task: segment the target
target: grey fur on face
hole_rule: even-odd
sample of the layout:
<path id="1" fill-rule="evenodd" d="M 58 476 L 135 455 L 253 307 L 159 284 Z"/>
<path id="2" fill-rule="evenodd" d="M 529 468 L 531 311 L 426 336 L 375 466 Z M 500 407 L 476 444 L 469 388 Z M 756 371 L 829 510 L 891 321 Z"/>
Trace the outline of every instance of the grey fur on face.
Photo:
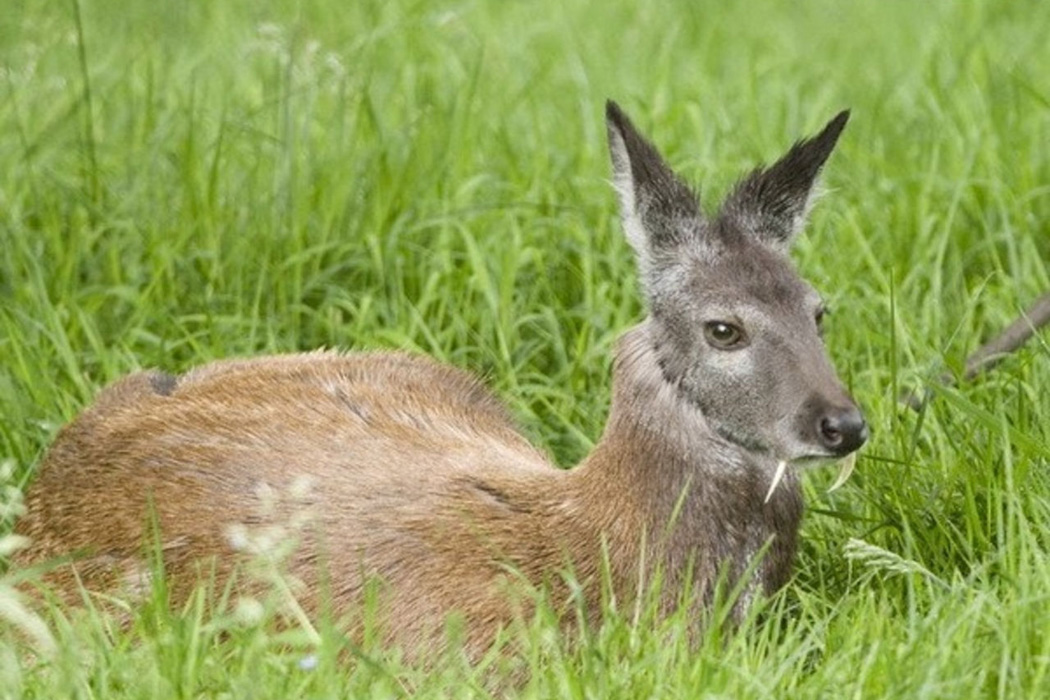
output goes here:
<path id="1" fill-rule="evenodd" d="M 868 432 L 859 411 L 839 382 L 824 349 L 819 326 L 822 307 L 819 295 L 797 275 L 786 255 L 790 241 L 802 228 L 818 175 L 848 120 L 848 112 L 839 113 L 816 137 L 798 142 L 774 165 L 751 172 L 731 192 L 713 220 L 703 216 L 696 194 L 675 174 L 615 103 L 607 104 L 607 122 L 614 175 L 625 232 L 637 255 L 642 282 L 651 314 L 651 341 L 665 380 L 676 388 L 681 398 L 699 408 L 719 436 L 747 450 L 790 461 L 835 456 L 856 448 Z"/>

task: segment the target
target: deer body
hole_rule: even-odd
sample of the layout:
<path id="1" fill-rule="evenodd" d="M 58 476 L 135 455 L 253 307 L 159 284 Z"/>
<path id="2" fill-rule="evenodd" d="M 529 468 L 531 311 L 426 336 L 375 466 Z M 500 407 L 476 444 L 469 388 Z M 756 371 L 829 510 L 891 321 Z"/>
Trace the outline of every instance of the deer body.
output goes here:
<path id="1" fill-rule="evenodd" d="M 480 653 L 521 609 L 512 589 L 518 576 L 550 590 L 557 605 L 569 598 L 563 572 L 580 582 L 587 615 L 599 613 L 603 566 L 617 598 L 629 600 L 657 568 L 664 574 L 663 598 L 667 609 L 683 599 L 704 603 L 721 571 L 739 578 L 763 549 L 751 586 L 773 591 L 789 578 L 802 505 L 793 469 L 767 503 L 764 498 L 779 461 L 841 456 L 861 445 L 867 433 L 861 416 L 836 379 L 819 342 L 812 292 L 790 267 L 782 246 L 796 228 L 812 183 L 846 119 L 741 183 L 713 222 L 700 216 L 696 201 L 614 104 L 608 110 L 610 145 L 625 228 L 638 257 L 652 315 L 621 338 L 614 367 L 612 411 L 593 454 L 572 470 L 559 470 L 518 432 L 504 406 L 471 375 L 425 358 L 393 353 L 351 354 L 324 352 L 212 363 L 177 378 L 154 371 L 134 374 L 105 389 L 94 404 L 60 433 L 27 497 L 27 513 L 16 528 L 33 542 L 18 563 L 42 563 L 72 555 L 46 577 L 60 592 L 75 600 L 79 581 L 91 592 L 141 589 L 148 566 L 143 557 L 151 510 L 155 513 L 167 575 L 177 601 L 191 590 L 205 561 L 224 579 L 245 553 L 285 537 L 297 544 L 286 563 L 305 607 L 316 611 L 328 599 L 337 613 L 354 616 L 371 579 L 380 584 L 379 622 L 390 640 L 415 651 L 438 641 L 447 614 L 462 614 L 469 650 Z"/>

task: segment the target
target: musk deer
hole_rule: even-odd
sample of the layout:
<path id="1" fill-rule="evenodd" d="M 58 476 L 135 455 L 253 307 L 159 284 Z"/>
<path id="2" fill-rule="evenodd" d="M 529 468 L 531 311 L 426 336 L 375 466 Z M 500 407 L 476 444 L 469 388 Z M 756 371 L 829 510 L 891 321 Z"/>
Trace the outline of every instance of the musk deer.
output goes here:
<path id="1" fill-rule="evenodd" d="M 158 537 L 170 591 L 177 602 L 190 592 L 203 568 L 227 581 L 256 534 L 278 532 L 292 520 L 296 546 L 285 562 L 307 611 L 326 604 L 352 619 L 372 579 L 378 581 L 378 615 L 384 638 L 412 652 L 441 643 L 446 614 L 461 614 L 467 650 L 477 654 L 522 610 L 511 594 L 520 577 L 567 603 L 571 587 L 561 573 L 571 571 L 588 617 L 596 614 L 609 590 L 621 601 L 639 593 L 639 581 L 659 568 L 663 584 L 660 600 L 669 607 L 688 601 L 703 607 L 720 575 L 744 583 L 745 593 L 779 588 L 790 575 L 802 506 L 796 466 L 850 454 L 868 438 L 864 417 L 837 378 L 822 345 L 820 296 L 794 272 L 786 253 L 804 221 L 815 180 L 846 123 L 848 112 L 839 113 L 817 136 L 798 142 L 777 162 L 744 177 L 713 216 L 703 214 L 697 197 L 612 101 L 606 113 L 614 182 L 626 235 L 636 255 L 649 316 L 621 337 L 615 357 L 611 414 L 598 445 L 575 469 L 561 470 L 523 437 L 500 402 L 473 375 L 422 357 L 398 353 L 343 354 L 329 351 L 216 362 L 175 377 L 155 370 L 133 374 L 103 390 L 95 404 L 62 430 L 44 459 L 16 531 L 32 540 L 19 565 L 60 561 L 45 576 L 59 593 L 75 601 L 86 590 L 133 593 L 148 582 L 147 541 Z M 768 498 L 769 487 L 784 460 L 791 466 Z"/>

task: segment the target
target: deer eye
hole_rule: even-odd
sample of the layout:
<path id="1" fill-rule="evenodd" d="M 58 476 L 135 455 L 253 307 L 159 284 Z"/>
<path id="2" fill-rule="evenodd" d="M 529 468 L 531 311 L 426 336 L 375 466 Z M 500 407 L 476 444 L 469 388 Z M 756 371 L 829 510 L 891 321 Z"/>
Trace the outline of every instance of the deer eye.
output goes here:
<path id="1" fill-rule="evenodd" d="M 712 347 L 724 350 L 739 349 L 746 345 L 746 336 L 741 328 L 733 324 L 721 321 L 711 321 L 704 324 L 704 337 Z"/>

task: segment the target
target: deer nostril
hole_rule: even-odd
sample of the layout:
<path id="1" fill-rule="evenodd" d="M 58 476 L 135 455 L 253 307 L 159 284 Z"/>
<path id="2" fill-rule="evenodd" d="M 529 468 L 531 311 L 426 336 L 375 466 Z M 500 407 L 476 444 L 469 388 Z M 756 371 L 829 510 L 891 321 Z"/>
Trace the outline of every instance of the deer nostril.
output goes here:
<path id="1" fill-rule="evenodd" d="M 821 440 L 827 447 L 834 447 L 841 443 L 843 439 L 842 433 L 837 426 L 837 422 L 826 417 L 821 420 L 820 427 Z"/>
<path id="2" fill-rule="evenodd" d="M 859 448 L 868 439 L 868 427 L 861 413 L 855 407 L 845 409 L 833 409 L 820 418 L 818 429 L 819 440 L 822 446 L 837 455 L 845 455 Z"/>

